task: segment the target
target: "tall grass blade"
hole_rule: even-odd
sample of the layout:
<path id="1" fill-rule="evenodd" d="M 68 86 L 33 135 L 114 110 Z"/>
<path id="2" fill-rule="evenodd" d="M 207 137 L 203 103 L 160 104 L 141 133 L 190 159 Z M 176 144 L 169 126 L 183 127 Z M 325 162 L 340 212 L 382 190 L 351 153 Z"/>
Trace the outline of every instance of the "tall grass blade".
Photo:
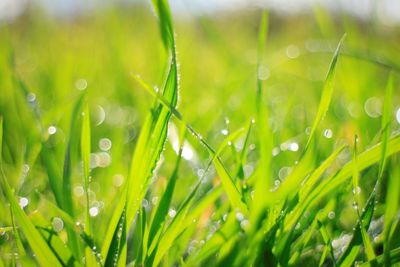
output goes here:
<path id="1" fill-rule="evenodd" d="M 103 245 L 103 255 L 107 253 L 112 239 L 117 238 L 118 229 L 117 225 L 120 220 L 124 204 L 126 200 L 126 227 L 129 229 L 135 217 L 147 190 L 150 180 L 153 171 L 162 151 L 167 136 L 168 124 L 171 114 L 169 110 L 158 103 L 147 117 L 140 133 L 132 160 L 126 188 L 123 196 L 117 205 L 116 213 L 113 216 L 109 230 L 106 235 L 106 241 Z M 164 44 L 171 55 L 171 59 L 167 77 L 162 92 L 162 94 L 175 109 L 177 103 L 178 91 L 178 73 L 172 21 L 168 5 L 166 1 L 158 0 L 153 2 L 159 18 L 161 33 Z M 125 243 L 120 251 L 126 251 Z"/>
<path id="2" fill-rule="evenodd" d="M 3 119 L 4 118 L 0 117 L 0 158 L 1 178 L 1 182 L 2 188 L 10 204 L 20 228 L 23 232 L 31 248 L 36 255 L 37 260 L 41 265 L 46 266 L 61 266 L 59 261 L 45 241 L 35 227 L 30 221 L 28 217 L 19 205 L 13 193 L 11 188 L 6 179 L 3 169 L 2 155 L 3 139 Z"/>
<path id="3" fill-rule="evenodd" d="M 86 196 L 86 202 L 85 225 L 85 229 L 86 233 L 90 236 L 92 235 L 92 230 L 89 211 L 90 207 L 89 198 L 90 169 L 90 154 L 91 148 L 90 125 L 90 119 L 89 108 L 87 104 L 86 104 L 82 114 L 81 141 L 80 139 L 81 145 L 81 157 L 83 165 L 83 172 L 84 184 Z M 96 259 L 92 252 L 92 248 L 85 248 L 85 261 L 88 266 L 92 266 L 96 265 Z"/>
<path id="4" fill-rule="evenodd" d="M 324 84 L 320 101 L 316 117 L 313 124 L 305 149 L 306 151 L 310 144 L 313 139 L 318 126 L 324 117 L 329 107 L 331 100 L 333 92 L 334 86 L 334 80 L 336 68 L 336 65 L 341 47 L 346 35 L 344 35 L 339 42 L 337 47 L 335 51 L 331 62 L 328 71 Z"/>

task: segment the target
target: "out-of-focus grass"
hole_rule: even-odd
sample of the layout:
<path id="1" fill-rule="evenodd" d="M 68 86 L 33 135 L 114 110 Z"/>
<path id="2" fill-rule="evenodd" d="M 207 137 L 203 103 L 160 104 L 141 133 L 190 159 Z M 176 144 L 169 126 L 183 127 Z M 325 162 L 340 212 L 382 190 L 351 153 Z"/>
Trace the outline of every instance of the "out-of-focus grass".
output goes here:
<path id="1" fill-rule="evenodd" d="M 261 12 L 252 10 L 215 16 L 181 17 L 171 18 L 166 1 L 154 1 L 157 18 L 145 7 L 106 9 L 69 20 L 55 20 L 35 9 L 10 24 L 0 25 L 0 114 L 3 119 L 0 209 L 0 265 L 27 264 L 96 265 L 207 265 L 233 266 L 310 265 L 353 265 L 354 261 L 390 265 L 399 262 L 398 184 L 400 139 L 398 135 L 400 119 L 399 71 L 400 67 L 399 28 L 380 25 L 375 21 L 362 22 L 342 14 L 333 15 L 316 8 L 313 16 L 280 17 L 275 14 L 264 15 L 260 24 Z M 348 35 L 336 57 L 332 56 L 343 33 Z M 353 150 L 354 136 L 358 136 L 357 151 Z"/>

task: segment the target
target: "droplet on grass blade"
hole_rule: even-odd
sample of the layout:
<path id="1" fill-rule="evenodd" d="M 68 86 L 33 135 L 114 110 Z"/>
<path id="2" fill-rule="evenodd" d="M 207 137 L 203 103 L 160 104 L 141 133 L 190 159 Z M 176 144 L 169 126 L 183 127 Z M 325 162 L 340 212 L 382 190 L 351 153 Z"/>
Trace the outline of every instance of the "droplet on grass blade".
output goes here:
<path id="1" fill-rule="evenodd" d="M 64 223 L 62 219 L 58 217 L 54 217 L 52 221 L 52 225 L 53 229 L 55 232 L 59 232 L 63 230 L 64 226 Z"/>
<path id="2" fill-rule="evenodd" d="M 330 211 L 328 214 L 328 218 L 332 220 L 335 218 L 335 212 L 334 211 Z"/>
<path id="3" fill-rule="evenodd" d="M 48 129 L 48 131 L 49 135 L 53 135 L 57 132 L 57 128 L 54 126 L 50 126 Z"/>
<path id="4" fill-rule="evenodd" d="M 19 200 L 19 204 L 21 208 L 25 208 L 29 203 L 29 199 L 25 197 L 21 197 Z"/>
<path id="5" fill-rule="evenodd" d="M 92 217 L 96 217 L 99 213 L 99 208 L 97 207 L 91 207 L 89 210 L 89 215 Z"/>
<path id="6" fill-rule="evenodd" d="M 35 94 L 31 92 L 32 93 L 28 93 L 27 97 L 27 101 L 30 103 L 32 103 L 36 101 L 36 96 Z"/>
<path id="7" fill-rule="evenodd" d="M 295 142 L 293 142 L 289 144 L 288 149 L 289 150 L 295 152 L 299 150 L 299 145 Z"/>
<path id="8" fill-rule="evenodd" d="M 173 218 L 174 217 L 176 216 L 176 210 L 174 209 L 170 209 L 168 212 L 169 217 Z"/>
<path id="9" fill-rule="evenodd" d="M 328 128 L 329 129 L 325 129 L 323 134 L 325 138 L 329 139 L 332 138 L 333 134 L 333 131 L 332 130 Z"/>

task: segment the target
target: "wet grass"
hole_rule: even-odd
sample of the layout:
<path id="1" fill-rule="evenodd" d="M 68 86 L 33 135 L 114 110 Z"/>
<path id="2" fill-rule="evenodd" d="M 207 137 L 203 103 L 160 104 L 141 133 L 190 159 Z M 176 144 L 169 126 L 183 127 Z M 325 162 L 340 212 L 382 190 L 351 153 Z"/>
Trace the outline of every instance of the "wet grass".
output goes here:
<path id="1" fill-rule="evenodd" d="M 361 23 L 344 15 L 333 18 L 325 11 L 316 9 L 314 17 L 301 24 L 299 18 L 282 19 L 266 11 L 215 18 L 173 19 L 166 0 L 153 0 L 156 17 L 148 15 L 148 10 L 133 11 L 109 10 L 96 12 L 93 21 L 83 17 L 73 21 L 54 21 L 46 16 L 28 14 L 13 24 L 2 26 L 0 38 L 0 149 L 1 184 L 0 207 L 0 266 L 97 266 L 352 266 L 356 264 L 372 266 L 392 266 L 400 263 L 399 206 L 400 96 L 397 91 L 400 53 L 396 47 L 398 28 L 389 28 L 374 21 Z"/>

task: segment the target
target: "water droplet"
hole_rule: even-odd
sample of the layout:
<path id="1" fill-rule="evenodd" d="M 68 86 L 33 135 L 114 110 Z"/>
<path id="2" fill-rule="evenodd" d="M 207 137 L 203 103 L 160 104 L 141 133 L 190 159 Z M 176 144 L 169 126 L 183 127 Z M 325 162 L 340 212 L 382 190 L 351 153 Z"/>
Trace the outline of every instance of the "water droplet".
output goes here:
<path id="1" fill-rule="evenodd" d="M 301 223 L 297 223 L 295 227 L 296 230 L 299 230 L 301 227 Z"/>
<path id="2" fill-rule="evenodd" d="M 221 132 L 221 134 L 226 136 L 227 134 L 228 136 L 228 130 L 226 129 L 222 129 Z"/>
<path id="3" fill-rule="evenodd" d="M 57 132 L 57 128 L 54 126 L 50 126 L 48 129 L 48 131 L 49 135 L 53 135 Z"/>
<path id="4" fill-rule="evenodd" d="M 274 182 L 275 187 L 276 186 L 279 186 L 281 182 L 279 179 L 276 179 Z"/>
<path id="5" fill-rule="evenodd" d="M 202 168 L 198 169 L 196 173 L 197 173 L 197 176 L 201 178 L 201 176 L 202 178 L 205 172 L 204 169 L 200 169 Z"/>
<path id="6" fill-rule="evenodd" d="M 255 144 L 250 144 L 249 147 L 250 150 L 254 150 L 255 148 Z"/>
<path id="7" fill-rule="evenodd" d="M 53 229 L 55 232 L 59 232 L 63 230 L 64 226 L 64 223 L 62 219 L 58 217 L 54 217 L 52 221 L 52 225 Z"/>
<path id="8" fill-rule="evenodd" d="M 358 204 L 355 202 L 353 202 L 353 205 L 352 205 L 355 210 L 358 210 Z"/>
<path id="9" fill-rule="evenodd" d="M 112 143 L 110 139 L 106 138 L 101 138 L 103 139 L 100 139 L 99 143 L 99 147 L 102 151 L 106 151 L 110 150 L 111 146 L 112 148 Z"/>
<path id="10" fill-rule="evenodd" d="M 280 152 L 280 151 L 279 147 L 274 147 L 272 150 L 272 155 L 273 157 L 277 156 Z"/>
<path id="11" fill-rule="evenodd" d="M 249 224 L 249 221 L 247 220 L 243 220 L 240 222 L 240 226 L 242 229 L 246 229 Z"/>
<path id="12" fill-rule="evenodd" d="M 292 142 L 291 144 L 290 142 L 288 149 L 291 151 L 295 152 L 299 150 L 299 146 L 296 142 Z"/>
<path id="13" fill-rule="evenodd" d="M 335 218 L 335 212 L 334 211 L 330 211 L 328 214 L 328 218 L 332 220 Z"/>
<path id="14" fill-rule="evenodd" d="M 30 168 L 28 164 L 24 164 L 22 168 L 22 172 L 25 174 L 27 174 L 29 172 Z"/>
<path id="15" fill-rule="evenodd" d="M 323 134 L 325 138 L 326 137 L 328 139 L 332 138 L 333 134 L 333 131 L 330 129 L 325 129 Z"/>
<path id="16" fill-rule="evenodd" d="M 21 197 L 19 200 L 19 204 L 21 208 L 25 208 L 29 203 L 29 199 L 25 197 Z"/>
<path id="17" fill-rule="evenodd" d="M 96 217 L 99 213 L 99 208 L 97 207 L 91 207 L 89 210 L 89 215 L 92 217 Z"/>
<path id="18" fill-rule="evenodd" d="M 400 124 L 400 108 L 398 108 L 396 112 L 396 119 L 399 124 Z"/>
<path id="19" fill-rule="evenodd" d="M 146 209 L 147 208 L 149 203 L 147 199 L 143 199 L 142 202 L 142 207 Z"/>
<path id="20" fill-rule="evenodd" d="M 174 217 L 176 216 L 176 210 L 174 209 L 170 209 L 168 212 L 169 217 L 173 218 Z"/>
<path id="21" fill-rule="evenodd" d="M 230 141 L 228 141 L 228 146 L 231 146 L 232 144 L 232 142 Z"/>
<path id="22" fill-rule="evenodd" d="M 27 101 L 31 103 L 35 102 L 36 100 L 36 95 L 35 94 L 31 92 L 32 93 L 28 93 L 27 97 Z"/>
<path id="23" fill-rule="evenodd" d="M 290 167 L 282 167 L 279 171 L 278 175 L 279 175 L 280 180 L 284 180 L 284 178 L 285 178 L 289 175 L 292 170 L 292 168 Z"/>
<path id="24" fill-rule="evenodd" d="M 81 78 L 82 79 L 78 79 L 75 83 L 75 85 L 76 89 L 81 90 L 85 90 L 87 88 L 87 84 L 88 85 L 86 80 Z"/>
<path id="25" fill-rule="evenodd" d="M 238 221 L 242 221 L 244 219 L 244 215 L 240 212 L 237 212 L 236 214 L 236 218 Z"/>
<path id="26" fill-rule="evenodd" d="M 354 188 L 352 192 L 354 193 L 352 194 L 360 194 L 362 190 L 361 189 L 360 187 L 356 187 L 358 188 Z"/>
<path id="27" fill-rule="evenodd" d="M 154 196 L 151 201 L 153 205 L 156 205 L 158 202 L 158 197 L 156 196 Z"/>
<path id="28" fill-rule="evenodd" d="M 226 221 L 227 220 L 227 216 L 229 215 L 225 214 L 224 214 L 222 218 L 223 221 Z"/>

